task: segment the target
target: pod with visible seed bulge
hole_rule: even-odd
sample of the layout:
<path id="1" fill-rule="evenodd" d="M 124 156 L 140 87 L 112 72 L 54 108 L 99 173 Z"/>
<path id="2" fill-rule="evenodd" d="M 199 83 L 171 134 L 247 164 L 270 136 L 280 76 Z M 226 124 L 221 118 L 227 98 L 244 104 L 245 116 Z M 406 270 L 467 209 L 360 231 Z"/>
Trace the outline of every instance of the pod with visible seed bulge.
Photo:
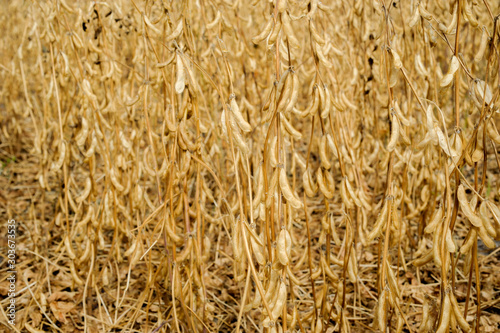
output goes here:
<path id="1" fill-rule="evenodd" d="M 280 31 L 281 31 L 282 23 L 281 18 L 281 14 L 278 15 L 280 16 L 276 19 L 276 23 L 274 26 L 272 31 L 269 35 L 267 42 L 267 45 L 271 46 L 272 45 L 276 42 L 278 36 Z"/>
<path id="2" fill-rule="evenodd" d="M 109 173 L 111 181 L 113 185 L 116 189 L 119 192 L 123 192 L 124 188 L 124 187 L 118 180 L 113 167 L 110 168 L 110 173 Z"/>
<path id="3" fill-rule="evenodd" d="M 281 168 L 279 176 L 279 181 L 280 187 L 284 197 L 291 206 L 297 209 L 301 208 L 303 204 L 302 203 L 297 197 L 288 183 L 288 181 L 286 176 L 286 172 L 283 168 L 282 170 Z"/>
<path id="4" fill-rule="evenodd" d="M 337 282 L 339 279 L 339 277 L 333 272 L 331 268 L 326 261 L 325 255 L 321 254 L 321 264 L 323 269 L 325 273 L 332 281 Z"/>
<path id="5" fill-rule="evenodd" d="M 480 44 L 479 48 L 474 58 L 475 61 L 477 62 L 481 61 L 484 55 L 487 45 L 488 40 L 489 38 L 487 30 L 483 25 L 482 30 L 482 32 Z"/>
<path id="6" fill-rule="evenodd" d="M 206 28 L 208 30 L 214 28 L 219 22 L 221 18 L 221 14 L 219 10 L 218 9 L 215 19 L 211 22 L 207 23 Z"/>
<path id="7" fill-rule="evenodd" d="M 86 181 L 84 189 L 80 196 L 76 199 L 76 202 L 79 203 L 83 202 L 89 195 L 92 187 L 91 185 L 92 185 L 90 178 L 87 178 Z"/>
<path id="8" fill-rule="evenodd" d="M 401 296 L 399 289 L 399 287 L 394 273 L 390 267 L 390 263 L 387 261 L 386 269 L 387 271 L 387 279 L 389 283 L 389 288 L 390 286 L 391 292 L 397 297 L 395 298 L 400 298 Z"/>
<path id="9" fill-rule="evenodd" d="M 487 107 L 491 103 L 493 96 L 490 87 L 485 82 L 485 81 L 479 79 L 475 79 L 473 82 L 472 96 L 477 107 L 481 109 L 484 102 Z"/>
<path id="10" fill-rule="evenodd" d="M 409 26 L 410 28 L 414 27 L 418 22 L 418 21 L 420 18 L 420 16 L 419 7 L 415 7 L 414 13 L 413 14 L 411 18 L 410 17 Z"/>
<path id="11" fill-rule="evenodd" d="M 177 38 L 181 35 L 183 28 L 183 21 L 182 17 L 179 21 L 179 22 L 175 28 L 170 35 L 167 36 L 164 42 L 167 43 Z"/>
<path id="12" fill-rule="evenodd" d="M 250 240 L 253 252 L 257 262 L 260 264 L 258 265 L 264 266 L 266 262 L 263 249 L 261 245 L 259 245 L 257 241 L 252 237 L 250 237 Z"/>
<path id="13" fill-rule="evenodd" d="M 428 21 L 430 21 L 432 20 L 432 16 L 425 8 L 422 2 L 421 2 L 418 7 L 418 11 L 421 16 Z"/>
<path id="14" fill-rule="evenodd" d="M 457 190 L 457 195 L 460 206 L 464 214 L 468 218 L 472 225 L 476 226 L 477 227 L 482 227 L 483 224 L 481 219 L 474 211 L 470 205 L 467 199 L 465 191 L 463 184 L 460 184 Z"/>
<path id="15" fill-rule="evenodd" d="M 458 324 L 462 329 L 465 332 L 469 332 L 470 328 L 470 327 L 460 310 L 458 303 L 453 293 L 451 292 L 450 291 L 449 295 L 454 315 Z"/>
<path id="16" fill-rule="evenodd" d="M 333 178 L 330 173 L 331 172 L 326 171 L 324 174 L 321 167 L 319 167 L 317 173 L 317 181 L 320 189 L 324 196 L 328 199 L 332 199 L 334 195 L 334 185 Z"/>
<path id="17" fill-rule="evenodd" d="M 277 319 L 282 313 L 284 305 L 285 307 L 287 296 L 287 290 L 286 285 L 284 281 L 280 281 L 280 285 L 278 290 L 276 302 L 272 310 L 272 315 L 274 319 Z"/>
<path id="18" fill-rule="evenodd" d="M 351 248 L 351 252 L 349 256 L 349 259 L 347 265 L 347 270 L 349 277 L 350 281 L 355 284 L 357 281 L 357 270 L 356 255 L 355 250 Z"/>
<path id="19" fill-rule="evenodd" d="M 382 291 L 379 297 L 377 309 L 377 317 L 378 327 L 381 332 L 386 332 L 387 316 L 388 310 L 387 312 L 386 306 L 387 308 L 387 287 L 382 290 Z"/>
<path id="20" fill-rule="evenodd" d="M 421 257 L 413 261 L 412 264 L 416 267 L 420 267 L 431 261 L 433 259 L 434 253 L 433 249 L 431 248 Z"/>
<path id="21" fill-rule="evenodd" d="M 495 242 L 490 236 L 486 230 L 484 226 L 482 226 L 478 228 L 478 236 L 489 249 L 493 249 L 496 247 L 496 243 Z"/>
<path id="22" fill-rule="evenodd" d="M 446 27 L 445 31 L 442 31 L 447 34 L 451 34 L 455 31 L 456 31 L 457 26 L 458 12 L 458 8 L 457 3 L 455 3 L 454 8 L 452 19 L 452 20 L 448 27 Z"/>
<path id="23" fill-rule="evenodd" d="M 441 320 L 437 329 L 436 333 L 443 333 L 448 332 L 449 328 L 450 320 L 452 312 L 451 305 L 450 294 L 449 296 L 450 291 L 449 289 L 445 291 L 445 294 L 442 307 L 442 311 Z"/>
<path id="24" fill-rule="evenodd" d="M 291 74 L 292 80 L 292 91 L 291 96 L 289 100 L 289 102 L 284 111 L 285 115 L 286 114 L 293 110 L 294 107 L 298 99 L 300 85 L 298 77 L 298 75 L 296 72 L 292 71 L 292 76 Z"/>
<path id="25" fill-rule="evenodd" d="M 397 101 L 395 101 L 394 112 L 395 110 L 396 115 L 402 124 L 407 127 L 411 125 L 411 123 L 403 114 L 401 110 Z"/>
<path id="26" fill-rule="evenodd" d="M 325 94 L 324 102 L 322 105 L 321 117 L 323 118 L 327 118 L 330 112 L 331 106 L 331 94 L 327 86 L 325 84 L 324 86 L 324 90 L 325 90 L 324 94 Z"/>
<path id="27" fill-rule="evenodd" d="M 446 232 L 445 239 L 446 245 L 448 252 L 453 253 L 456 251 L 456 247 L 453 239 L 451 234 L 451 230 L 448 228 L 446 228 Z"/>
<path id="28" fill-rule="evenodd" d="M 449 87 L 453 81 L 454 76 L 457 71 L 459 68 L 460 64 L 458 58 L 455 56 L 453 56 L 451 62 L 449 69 L 446 75 L 442 78 L 440 82 L 440 86 L 443 88 L 445 87 Z"/>
<path id="29" fill-rule="evenodd" d="M 291 237 L 289 232 L 284 227 L 280 232 L 277 242 L 277 254 L 278 258 L 282 265 L 286 266 L 289 263 L 291 255 Z"/>
<path id="30" fill-rule="evenodd" d="M 350 197 L 358 207 L 362 207 L 363 205 L 356 192 L 353 188 L 348 178 L 344 178 L 346 179 L 345 184 L 346 187 Z"/>
<path id="31" fill-rule="evenodd" d="M 463 244 L 460 248 L 460 252 L 461 254 L 465 254 L 469 252 L 473 245 L 477 237 L 477 229 L 473 227 L 474 228 L 471 228 Z"/>
<path id="32" fill-rule="evenodd" d="M 346 183 L 346 178 L 348 177 L 344 177 L 341 182 L 341 197 L 342 201 L 345 205 L 347 209 L 351 209 L 354 208 L 354 204 L 350 197 L 345 183 Z"/>
<path id="33" fill-rule="evenodd" d="M 388 200 L 386 200 L 383 205 L 382 209 L 379 215 L 372 230 L 367 236 L 367 241 L 370 242 L 377 237 L 382 231 L 384 226 L 387 221 L 387 217 L 389 206 L 390 204 L 392 207 L 392 203 L 391 205 Z"/>
<path id="34" fill-rule="evenodd" d="M 394 48 L 391 48 L 390 50 L 393 60 L 393 66 L 398 70 L 402 68 L 402 62 L 399 55 Z"/>
<path id="35" fill-rule="evenodd" d="M 497 129 L 493 122 L 488 122 L 487 129 L 488 136 L 497 144 L 500 144 L 500 134 L 499 134 Z"/>
<path id="36" fill-rule="evenodd" d="M 326 41 L 322 38 L 318 32 L 314 23 L 314 20 L 311 19 L 309 22 L 310 24 L 310 29 L 311 35 L 314 41 L 318 44 L 322 46 L 324 45 Z"/>
<path id="37" fill-rule="evenodd" d="M 308 197 L 313 197 L 316 193 L 318 189 L 318 185 L 314 182 L 310 169 L 308 169 L 304 171 L 303 178 L 303 184 L 305 192 Z"/>
<path id="38" fill-rule="evenodd" d="M 392 126 L 390 140 L 387 146 L 387 150 L 390 152 L 394 150 L 396 146 L 400 133 L 400 128 L 399 121 L 396 116 L 392 115 Z"/>
<path id="39" fill-rule="evenodd" d="M 237 124 L 242 131 L 245 132 L 249 132 L 252 130 L 250 125 L 244 118 L 237 103 L 234 95 L 230 95 L 230 109 L 235 119 Z"/>
<path id="40" fill-rule="evenodd" d="M 287 119 L 285 115 L 282 115 L 280 118 L 282 124 L 282 128 L 285 128 L 286 132 L 290 135 L 296 140 L 300 140 L 302 137 L 302 133 L 294 128 L 291 124 Z"/>
<path id="41" fill-rule="evenodd" d="M 438 224 L 437 228 L 433 235 L 433 246 L 432 248 L 434 261 L 437 267 L 442 267 L 441 252 L 440 240 L 442 239 L 442 232 L 444 232 L 444 227 L 442 223 Z"/>
<path id="42" fill-rule="evenodd" d="M 279 169 L 277 168 L 276 168 L 273 173 L 271 180 L 269 184 L 269 188 L 267 189 L 267 193 L 266 208 L 268 208 L 270 207 L 273 195 L 277 187 L 278 181 L 279 176 L 278 178 Z"/>
<path id="43" fill-rule="evenodd" d="M 282 25 L 283 23 L 283 29 L 290 46 L 296 49 L 300 49 L 300 43 L 295 35 L 293 30 L 288 12 L 283 12 L 281 15 Z"/>
<path id="44" fill-rule="evenodd" d="M 479 215 L 482 220 L 484 228 L 491 237 L 496 237 L 496 231 L 494 227 L 491 223 L 489 218 L 488 209 L 486 201 L 483 201 L 480 206 L 479 209 L 480 214 Z"/>
<path id="45" fill-rule="evenodd" d="M 320 140 L 319 153 L 321 161 L 321 165 L 324 169 L 328 169 L 327 170 L 331 168 L 331 164 L 327 155 L 327 140 L 326 135 L 323 135 Z"/>
<path id="46" fill-rule="evenodd" d="M 64 238 L 64 241 L 65 247 L 70 258 L 70 259 L 74 260 L 76 257 L 76 255 L 72 247 L 71 242 L 68 235 Z"/>
<path id="47" fill-rule="evenodd" d="M 429 224 L 428 224 L 424 230 L 425 233 L 433 233 L 437 226 L 441 221 L 443 217 L 443 213 L 444 213 L 442 205 L 439 205 L 439 206 L 434 213 Z"/>
<path id="48" fill-rule="evenodd" d="M 306 116 L 312 115 L 316 112 L 319 106 L 319 102 L 320 98 L 318 91 L 317 92 L 318 88 L 315 86 L 313 89 L 313 96 L 314 94 L 313 102 L 309 104 L 309 105 L 304 111 L 300 112 L 300 116 L 303 118 L 308 117 Z"/>
<path id="49" fill-rule="evenodd" d="M 185 86 L 185 81 L 186 77 L 185 72 L 184 65 L 183 65 L 181 57 L 179 53 L 177 53 L 176 56 L 176 76 L 175 89 L 176 93 L 180 94 L 183 93 Z"/>

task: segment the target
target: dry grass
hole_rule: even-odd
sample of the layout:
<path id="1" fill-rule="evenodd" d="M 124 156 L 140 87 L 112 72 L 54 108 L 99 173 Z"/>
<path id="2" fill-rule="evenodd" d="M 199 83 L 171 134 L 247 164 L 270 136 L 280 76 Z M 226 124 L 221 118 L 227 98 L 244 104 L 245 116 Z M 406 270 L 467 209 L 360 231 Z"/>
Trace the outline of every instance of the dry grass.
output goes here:
<path id="1" fill-rule="evenodd" d="M 424 332 L 499 332 L 499 259 L 496 240 L 500 239 L 498 127 L 500 50 L 499 2 L 490 0 L 384 1 L 303 0 L 247 1 L 22 1 L 3 2 L 0 68 L 0 154 L 2 162 L 0 181 L 1 246 L 6 248 L 7 218 L 19 221 L 17 233 L 18 290 L 16 328 L 9 325 L 2 310 L 0 331 L 33 332 Z M 2 266 L 0 294 L 7 296 L 6 268 Z M 8 297 L 0 302 L 5 310 Z"/>

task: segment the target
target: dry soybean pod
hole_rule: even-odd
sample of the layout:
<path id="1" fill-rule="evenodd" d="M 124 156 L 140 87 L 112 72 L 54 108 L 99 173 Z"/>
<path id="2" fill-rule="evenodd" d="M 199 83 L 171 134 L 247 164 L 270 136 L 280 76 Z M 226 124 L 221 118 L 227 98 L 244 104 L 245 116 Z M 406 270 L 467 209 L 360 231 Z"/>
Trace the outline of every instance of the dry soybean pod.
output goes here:
<path id="1" fill-rule="evenodd" d="M 459 202 L 463 212 L 469 220 L 471 224 L 477 227 L 482 227 L 483 224 L 481 218 L 475 213 L 468 200 L 467 199 L 465 191 L 463 184 L 460 184 L 457 190 L 457 195 Z"/>
<path id="2" fill-rule="evenodd" d="M 436 333 L 443 333 L 448 332 L 450 323 L 450 319 L 452 314 L 451 302 L 450 297 L 450 291 L 448 288 L 445 292 L 445 297 L 444 295 L 443 301 L 441 319 L 437 330 Z"/>

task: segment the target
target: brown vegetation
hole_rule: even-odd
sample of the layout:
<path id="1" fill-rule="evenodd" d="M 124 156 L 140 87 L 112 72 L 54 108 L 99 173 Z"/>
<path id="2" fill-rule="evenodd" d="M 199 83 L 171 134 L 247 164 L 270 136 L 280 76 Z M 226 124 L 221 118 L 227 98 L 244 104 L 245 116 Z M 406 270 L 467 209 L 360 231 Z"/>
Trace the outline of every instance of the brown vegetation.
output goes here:
<path id="1" fill-rule="evenodd" d="M 9 325 L 2 309 L 0 330 L 22 332 L 413 332 L 499 332 L 499 283 L 497 242 L 500 238 L 499 120 L 500 4 L 492 0 L 417 1 L 319 0 L 57 1 L 16 1 L 3 1 L 0 70 L 0 155 L 2 161 L 0 199 L 1 220 L 17 219 L 17 327 Z M 2 221 L 0 245 L 5 249 L 7 225 Z M 2 267 L 0 294 L 6 296 L 7 281 Z"/>

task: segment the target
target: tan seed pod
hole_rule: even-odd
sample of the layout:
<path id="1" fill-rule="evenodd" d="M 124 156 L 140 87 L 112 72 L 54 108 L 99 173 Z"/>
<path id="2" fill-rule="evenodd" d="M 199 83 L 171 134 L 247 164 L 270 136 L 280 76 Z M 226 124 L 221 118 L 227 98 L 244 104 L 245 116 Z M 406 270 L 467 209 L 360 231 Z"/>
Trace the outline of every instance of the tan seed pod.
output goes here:
<path id="1" fill-rule="evenodd" d="M 430 249 L 421 257 L 413 261 L 412 264 L 416 267 L 420 267 L 424 265 L 432 260 L 434 256 L 434 252 L 433 249 Z"/>
<path id="2" fill-rule="evenodd" d="M 473 225 L 477 227 L 482 227 L 483 224 L 481 218 L 475 213 L 473 209 L 470 205 L 467 199 L 465 191 L 463 184 L 460 184 L 457 190 L 457 196 L 462 210 L 471 223 Z"/>
<path id="3" fill-rule="evenodd" d="M 269 36 L 273 27 L 273 19 L 269 19 L 267 23 L 262 32 L 258 35 L 252 38 L 252 42 L 255 44 L 257 44 L 261 42 Z"/>
<path id="4" fill-rule="evenodd" d="M 453 253 L 456 251 L 456 247 L 453 239 L 451 233 L 451 231 L 448 227 L 446 230 L 446 234 L 445 239 L 446 245 L 448 252 Z"/>
<path id="5" fill-rule="evenodd" d="M 389 206 L 393 206 L 392 205 L 388 200 L 386 200 L 383 205 L 382 209 L 371 231 L 367 236 L 367 241 L 370 242 L 377 237 L 378 237 L 381 232 L 382 232 L 383 228 L 387 222 L 387 217 Z"/>
<path id="6" fill-rule="evenodd" d="M 328 277 L 333 281 L 335 282 L 339 281 L 339 278 L 333 271 L 326 261 L 325 255 L 321 254 L 321 263 L 323 270 Z"/>
<path id="7" fill-rule="evenodd" d="M 81 286 L 85 284 L 85 283 L 79 276 L 76 269 L 75 264 L 73 259 L 70 263 L 70 272 L 73 279 L 73 280 L 76 284 Z"/>
<path id="8" fill-rule="evenodd" d="M 325 169 L 329 170 L 331 168 L 331 164 L 327 155 L 327 139 L 326 135 L 323 135 L 320 140 L 319 153 L 321 161 L 321 166 Z"/>
<path id="9" fill-rule="evenodd" d="M 447 34 L 451 34 L 455 31 L 456 31 L 457 26 L 458 12 L 458 7 L 456 3 L 455 2 L 454 9 L 451 23 L 446 28 L 443 32 Z"/>
<path id="10" fill-rule="evenodd" d="M 466 239 L 463 244 L 460 248 L 460 252 L 461 254 L 465 254 L 468 253 L 474 244 L 474 243 L 477 238 L 477 232 L 476 228 L 471 228 Z"/>
<path id="11" fill-rule="evenodd" d="M 341 197 L 342 201 L 345 205 L 347 209 L 351 209 L 354 208 L 354 204 L 349 194 L 348 193 L 347 187 L 345 183 L 346 183 L 346 177 L 344 177 L 341 182 Z"/>
<path id="12" fill-rule="evenodd" d="M 212 22 L 207 23 L 206 28 L 208 30 L 209 30 L 215 27 L 219 22 L 221 18 L 221 12 L 219 11 L 217 11 L 216 16 Z"/>
<path id="13" fill-rule="evenodd" d="M 474 61 L 477 62 L 481 61 L 484 55 L 487 45 L 488 40 L 489 38 L 487 30 L 483 25 L 482 30 L 480 45 L 476 54 L 474 58 Z"/>
<path id="14" fill-rule="evenodd" d="M 454 76 L 458 69 L 459 69 L 460 65 L 458 58 L 455 56 L 453 56 L 451 62 L 450 66 L 446 75 L 441 79 L 440 84 L 441 87 L 449 87 L 451 84 L 453 80 Z"/>
<path id="15" fill-rule="evenodd" d="M 325 92 L 324 93 L 325 95 L 324 104 L 322 104 L 322 106 L 321 117 L 325 119 L 326 118 L 327 118 L 330 113 L 332 101 L 331 100 L 331 94 L 327 86 L 325 84 L 324 88 Z"/>
<path id="16" fill-rule="evenodd" d="M 284 12 L 282 13 L 281 14 L 281 18 L 283 26 L 283 30 L 289 43 L 292 48 L 299 49 L 300 47 L 300 43 L 294 33 L 293 29 L 288 12 Z"/>
<path id="17" fill-rule="evenodd" d="M 284 112 L 286 114 L 293 110 L 293 109 L 297 102 L 298 98 L 300 85 L 298 77 L 298 74 L 295 72 L 291 74 L 292 80 L 292 90 L 289 102 L 286 106 Z"/>
<path id="18" fill-rule="evenodd" d="M 284 281 L 280 281 L 280 285 L 278 289 L 277 298 L 276 302 L 272 310 L 272 317 L 275 319 L 279 318 L 283 311 L 283 307 L 285 306 L 287 297 L 287 290 L 286 285 Z"/>
<path id="19" fill-rule="evenodd" d="M 286 172 L 283 168 L 282 170 L 281 168 L 279 176 L 279 181 L 280 187 L 284 197 L 291 206 L 297 209 L 301 208 L 303 204 L 302 203 L 297 197 L 295 193 L 292 190 L 292 189 L 289 184 L 286 176 Z"/>
<path id="20" fill-rule="evenodd" d="M 122 192 L 123 192 L 124 188 L 118 180 L 114 169 L 113 166 L 112 168 L 111 166 L 109 176 L 110 174 L 110 179 L 113 185 L 116 189 L 117 191 Z"/>
<path id="21" fill-rule="evenodd" d="M 271 203 L 273 195 L 277 188 L 279 176 L 279 170 L 277 167 L 274 171 L 269 184 L 269 187 L 266 192 L 267 192 L 267 195 L 266 208 L 269 208 L 271 205 Z"/>
<path id="22" fill-rule="evenodd" d="M 182 94 L 184 90 L 186 82 L 185 81 L 186 78 L 184 66 L 182 59 L 179 53 L 177 53 L 176 58 L 176 75 L 175 90 L 178 94 Z"/>
<path id="23" fill-rule="evenodd" d="M 387 318 L 387 290 L 383 289 L 379 297 L 377 308 L 377 317 L 378 327 L 381 332 L 386 332 Z"/>
<path id="24" fill-rule="evenodd" d="M 72 260 L 76 259 L 76 255 L 72 247 L 71 242 L 68 235 L 66 235 L 66 236 L 64 239 L 64 244 L 69 257 L 70 257 L 71 261 Z"/>
<path id="25" fill-rule="evenodd" d="M 319 188 L 323 194 L 327 199 L 332 199 L 334 194 L 334 187 L 333 178 L 330 173 L 331 172 L 325 171 L 323 174 L 322 168 L 319 168 L 317 172 L 317 180 L 319 187 Z"/>
<path id="26" fill-rule="evenodd" d="M 479 109 L 481 109 L 484 102 L 486 106 L 490 105 L 493 97 L 493 95 L 489 86 L 484 81 L 479 79 L 475 79 L 473 82 L 473 87 L 472 92 L 473 98 L 475 102 Z"/>
<path id="27" fill-rule="evenodd" d="M 80 203 L 84 201 L 89 195 L 92 187 L 92 183 L 90 178 L 87 178 L 86 181 L 85 186 L 83 191 L 77 199 L 76 198 L 77 203 Z"/>
<path id="28" fill-rule="evenodd" d="M 437 267 L 442 267 L 442 264 L 440 240 L 442 239 L 442 233 L 445 232 L 444 227 L 442 223 L 438 224 L 437 228 L 433 235 L 433 246 L 432 248 L 434 261 Z"/>
<path id="29" fill-rule="evenodd" d="M 170 35 L 169 35 L 165 38 L 165 42 L 169 42 L 172 41 L 180 36 L 182 32 L 183 28 L 183 19 L 181 18 L 176 26 L 173 30 Z"/>
<path id="30" fill-rule="evenodd" d="M 320 35 L 318 32 L 314 23 L 314 19 L 309 21 L 310 25 L 310 29 L 311 35 L 314 41 L 321 46 L 325 44 L 326 42 Z"/>
<path id="31" fill-rule="evenodd" d="M 491 223 L 489 218 L 488 209 L 486 201 L 483 201 L 480 206 L 479 209 L 480 214 L 479 215 L 482 220 L 484 228 L 491 237 L 496 237 L 496 231 L 494 227 Z"/>
<path id="32" fill-rule="evenodd" d="M 443 300 L 442 311 L 441 320 L 437 329 L 436 333 L 443 333 L 448 332 L 450 323 L 450 319 L 452 314 L 451 303 L 449 292 L 449 290 L 447 290 Z"/>
<path id="33" fill-rule="evenodd" d="M 488 122 L 487 127 L 487 133 L 490 139 L 491 138 L 496 144 L 500 144 L 500 134 L 499 134 L 497 129 L 493 122 Z"/>
<path id="34" fill-rule="evenodd" d="M 430 21 L 432 20 L 432 16 L 425 8 L 422 2 L 420 2 L 418 7 L 418 11 L 421 16 L 428 21 Z"/>
<path id="35" fill-rule="evenodd" d="M 308 197 L 313 197 L 316 193 L 318 189 L 318 185 L 314 182 L 310 169 L 308 169 L 304 171 L 303 178 L 303 184 L 305 192 Z"/>
<path id="36" fill-rule="evenodd" d="M 429 223 L 426 227 L 424 231 L 427 233 L 432 234 L 435 230 L 439 222 L 440 223 L 442 221 L 444 210 L 443 212 L 443 208 L 440 204 L 439 206 L 435 211 Z"/>
<path id="37" fill-rule="evenodd" d="M 354 249 L 351 249 L 351 254 L 350 252 L 349 259 L 347 265 L 347 271 L 350 281 L 355 284 L 357 281 L 357 271 L 356 254 Z"/>
<path id="38" fill-rule="evenodd" d="M 457 322 L 464 332 L 468 332 L 470 331 L 470 327 L 460 310 L 458 303 L 453 293 L 453 292 L 450 291 L 449 295 L 453 312 Z"/>
<path id="39" fill-rule="evenodd" d="M 244 118 L 237 103 L 236 102 L 234 95 L 230 97 L 230 109 L 240 129 L 244 132 L 250 132 L 252 129 L 250 125 Z"/>
<path id="40" fill-rule="evenodd" d="M 289 233 L 288 230 L 287 230 L 283 228 L 280 232 L 277 242 L 277 254 L 278 258 L 282 265 L 287 266 L 290 260 L 291 250 L 291 238 Z"/>
<path id="41" fill-rule="evenodd" d="M 393 60 L 393 65 L 395 69 L 400 70 L 402 67 L 402 62 L 399 55 L 394 48 L 391 48 L 390 50 Z"/>
<path id="42" fill-rule="evenodd" d="M 412 28 L 417 24 L 419 19 L 420 19 L 420 14 L 419 7 L 415 7 L 415 9 L 412 16 L 411 17 L 408 24 L 409 24 L 409 27 Z"/>
<path id="43" fill-rule="evenodd" d="M 281 14 L 279 14 L 279 18 L 277 19 L 272 31 L 269 35 L 267 42 L 268 45 L 273 45 L 276 41 L 280 32 L 282 27 Z"/>
<path id="44" fill-rule="evenodd" d="M 263 247 L 256 241 L 254 237 L 250 237 L 251 246 L 253 251 L 254 257 L 255 255 L 256 261 L 260 264 L 258 265 L 264 266 L 266 262 L 266 260 L 264 254 Z"/>
<path id="45" fill-rule="evenodd" d="M 478 228 L 478 236 L 489 249 L 493 249 L 496 247 L 496 243 L 495 242 L 491 237 L 486 230 L 484 226 L 482 226 Z"/>
<path id="46" fill-rule="evenodd" d="M 398 141 L 400 134 L 400 126 L 399 121 L 396 116 L 392 116 L 392 126 L 390 139 L 387 146 L 387 150 L 390 152 L 394 150 Z"/>
<path id="47" fill-rule="evenodd" d="M 66 153 L 66 143 L 63 141 L 61 141 L 59 147 L 59 156 L 57 160 L 52 162 L 51 169 L 51 171 L 58 171 L 63 165 Z"/>
<path id="48" fill-rule="evenodd" d="M 302 133 L 294 128 L 291 124 L 287 119 L 285 115 L 282 115 L 280 118 L 282 125 L 283 128 L 285 128 L 286 132 L 290 135 L 296 140 L 300 140 L 302 137 Z"/>

